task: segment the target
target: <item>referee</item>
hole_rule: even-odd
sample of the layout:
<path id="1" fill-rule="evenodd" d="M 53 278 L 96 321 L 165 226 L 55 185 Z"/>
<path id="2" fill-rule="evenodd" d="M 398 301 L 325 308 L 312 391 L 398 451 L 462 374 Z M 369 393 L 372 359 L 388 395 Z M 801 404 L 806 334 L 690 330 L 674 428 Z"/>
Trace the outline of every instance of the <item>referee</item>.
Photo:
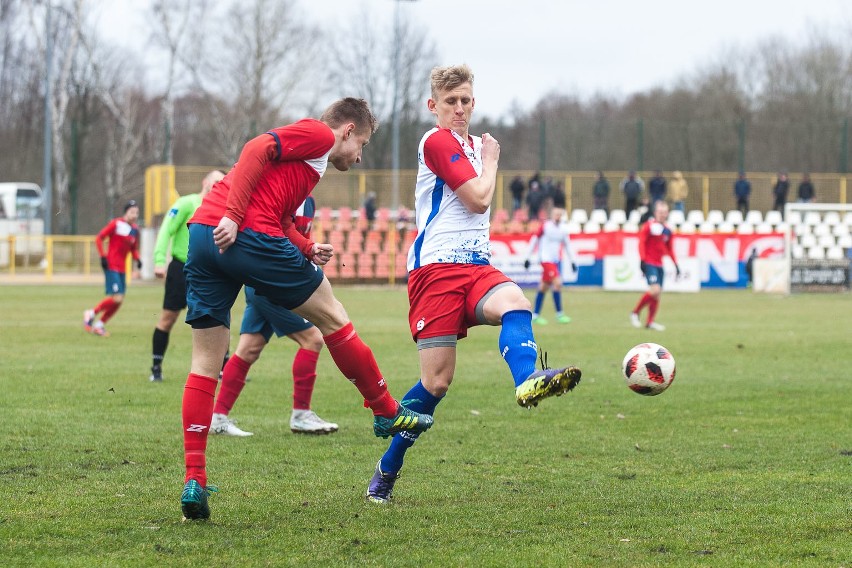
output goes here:
<path id="1" fill-rule="evenodd" d="M 218 170 L 213 170 L 203 178 L 201 192 L 187 195 L 176 200 L 165 217 L 159 231 L 154 252 L 154 273 L 157 278 L 165 278 L 165 291 L 161 315 L 153 333 L 152 346 L 152 366 L 149 380 L 153 382 L 162 382 L 162 364 L 169 341 L 170 332 L 182 310 L 186 308 L 186 287 L 183 269 L 187 255 L 189 236 L 187 222 L 201 204 L 203 198 L 225 174 Z M 166 269 L 166 263 L 170 247 L 172 260 Z"/>

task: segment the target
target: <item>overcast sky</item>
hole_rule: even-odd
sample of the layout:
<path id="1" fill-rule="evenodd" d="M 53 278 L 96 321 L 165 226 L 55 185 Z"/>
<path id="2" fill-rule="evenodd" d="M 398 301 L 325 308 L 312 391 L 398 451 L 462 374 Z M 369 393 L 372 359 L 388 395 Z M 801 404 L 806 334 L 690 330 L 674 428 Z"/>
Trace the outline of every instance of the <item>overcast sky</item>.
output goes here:
<path id="1" fill-rule="evenodd" d="M 670 87 L 674 80 L 714 61 L 728 48 L 748 49 L 763 40 L 777 35 L 795 42 L 813 36 L 813 30 L 824 30 L 834 35 L 852 29 L 852 3 L 848 0 L 713 0 L 705 3 L 680 0 L 407 0 L 398 3 L 398 8 L 429 31 L 438 49 L 441 64 L 467 63 L 474 69 L 477 113 L 500 118 L 514 103 L 527 111 L 547 92 L 575 93 L 585 96 L 600 92 L 620 97 L 655 86 Z M 139 50 L 147 36 L 142 27 L 149 0 L 122 0 L 103 2 L 102 30 L 111 41 Z M 391 23 L 398 0 L 296 0 L 303 12 L 327 29 L 339 28 L 366 4 L 374 15 Z"/>

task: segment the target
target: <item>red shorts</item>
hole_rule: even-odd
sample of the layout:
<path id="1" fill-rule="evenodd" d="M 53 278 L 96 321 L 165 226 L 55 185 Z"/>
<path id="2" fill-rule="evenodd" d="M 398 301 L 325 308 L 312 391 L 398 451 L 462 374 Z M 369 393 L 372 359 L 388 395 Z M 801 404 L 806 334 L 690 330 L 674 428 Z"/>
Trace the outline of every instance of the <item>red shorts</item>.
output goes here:
<path id="1" fill-rule="evenodd" d="M 479 324 L 475 311 L 478 303 L 494 286 L 513 281 L 491 265 L 433 263 L 416 269 L 409 274 L 408 289 L 410 306 L 409 321 L 413 340 L 454 335 L 459 339 L 466 337 L 468 328 Z"/>
<path id="2" fill-rule="evenodd" d="M 561 274 L 560 267 L 558 263 L 546 262 L 541 262 L 542 270 L 541 282 L 545 284 L 549 284 L 558 279 L 561 278 Z"/>

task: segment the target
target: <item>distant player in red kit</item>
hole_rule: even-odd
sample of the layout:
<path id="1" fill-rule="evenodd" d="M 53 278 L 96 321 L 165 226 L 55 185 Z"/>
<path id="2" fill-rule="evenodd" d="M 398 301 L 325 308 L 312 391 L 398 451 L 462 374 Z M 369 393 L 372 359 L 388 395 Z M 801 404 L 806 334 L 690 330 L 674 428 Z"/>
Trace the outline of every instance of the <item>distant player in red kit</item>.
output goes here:
<path id="1" fill-rule="evenodd" d="M 655 318 L 658 308 L 664 279 L 663 256 L 669 256 L 675 264 L 676 274 L 680 277 L 680 271 L 672 247 L 672 231 L 666 223 L 669 212 L 669 205 L 664 201 L 656 201 L 652 218 L 642 225 L 639 231 L 639 243 L 640 267 L 647 280 L 649 287 L 648 291 L 643 295 L 631 314 L 631 322 L 634 327 L 642 327 L 639 314 L 646 305 L 648 306 L 648 317 L 645 327 L 657 331 L 663 331 L 666 327 L 656 322 Z"/>
<path id="2" fill-rule="evenodd" d="M 101 265 L 105 273 L 105 290 L 106 296 L 97 306 L 84 312 L 84 330 L 100 336 L 109 336 L 104 326 L 119 309 L 123 301 L 126 289 L 126 269 L 127 255 L 131 254 L 135 262 L 137 270 L 132 273 L 132 277 L 138 277 L 138 269 L 142 269 L 139 251 L 139 230 L 136 224 L 139 214 L 139 208 L 136 201 L 131 200 L 124 206 L 124 215 L 112 220 L 96 235 L 95 242 L 100 256 Z"/>

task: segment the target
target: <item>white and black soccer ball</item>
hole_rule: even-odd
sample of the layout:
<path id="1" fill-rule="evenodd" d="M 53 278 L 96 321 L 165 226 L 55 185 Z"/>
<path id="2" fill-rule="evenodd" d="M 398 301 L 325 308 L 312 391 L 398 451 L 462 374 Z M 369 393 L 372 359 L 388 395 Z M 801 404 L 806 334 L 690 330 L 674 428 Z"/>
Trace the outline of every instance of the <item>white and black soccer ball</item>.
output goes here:
<path id="1" fill-rule="evenodd" d="M 636 393 L 649 396 L 655 396 L 666 390 L 671 384 L 675 377 L 675 361 L 671 353 L 663 346 L 653 343 L 642 343 L 629 350 L 624 358 L 622 367 L 623 375 L 628 387 Z"/>

